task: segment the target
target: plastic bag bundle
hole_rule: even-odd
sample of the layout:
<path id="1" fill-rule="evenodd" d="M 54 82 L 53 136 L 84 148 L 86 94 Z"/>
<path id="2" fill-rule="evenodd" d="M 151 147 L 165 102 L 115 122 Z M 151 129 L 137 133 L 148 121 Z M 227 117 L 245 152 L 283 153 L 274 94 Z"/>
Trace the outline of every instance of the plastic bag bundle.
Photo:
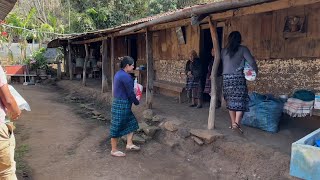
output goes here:
<path id="1" fill-rule="evenodd" d="M 20 110 L 32 111 L 31 110 L 31 109 L 29 105 L 23 97 L 17 92 L 13 86 L 9 85 L 8 84 L 9 89 L 15 100 Z"/>
<path id="2" fill-rule="evenodd" d="M 271 132 L 274 133 L 278 131 L 278 127 L 280 119 L 282 114 L 283 108 L 283 103 L 279 100 L 269 95 L 262 95 L 257 93 L 253 93 L 249 95 L 250 97 L 249 107 L 250 111 L 249 112 L 245 112 L 242 120 L 242 124 L 245 125 L 261 129 L 265 131 Z"/>
<path id="3" fill-rule="evenodd" d="M 139 101 L 141 99 L 143 90 L 143 86 L 142 85 L 137 83 L 136 81 L 134 84 L 134 91 L 136 95 L 136 97 Z"/>
<path id="4" fill-rule="evenodd" d="M 256 73 L 253 69 L 246 60 L 245 63 L 243 71 L 244 75 L 245 73 L 245 78 L 249 81 L 254 81 L 256 78 Z"/>

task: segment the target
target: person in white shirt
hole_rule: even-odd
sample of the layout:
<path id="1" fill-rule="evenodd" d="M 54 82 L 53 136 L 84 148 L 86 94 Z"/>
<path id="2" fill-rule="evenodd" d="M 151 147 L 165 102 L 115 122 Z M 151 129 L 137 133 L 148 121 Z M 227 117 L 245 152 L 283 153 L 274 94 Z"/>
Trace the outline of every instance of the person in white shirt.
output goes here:
<path id="1" fill-rule="evenodd" d="M 5 72 L 4 72 L 2 67 L 0 65 L 0 123 L 0 180 L 16 180 L 17 178 L 15 173 L 16 169 L 16 164 L 14 160 L 15 142 L 15 138 L 13 132 L 13 127 L 9 124 L 6 123 L 5 118 L 6 116 L 13 121 L 18 119 L 21 113 L 21 111 L 18 106 L 14 98 L 10 92 L 8 86 Z"/>

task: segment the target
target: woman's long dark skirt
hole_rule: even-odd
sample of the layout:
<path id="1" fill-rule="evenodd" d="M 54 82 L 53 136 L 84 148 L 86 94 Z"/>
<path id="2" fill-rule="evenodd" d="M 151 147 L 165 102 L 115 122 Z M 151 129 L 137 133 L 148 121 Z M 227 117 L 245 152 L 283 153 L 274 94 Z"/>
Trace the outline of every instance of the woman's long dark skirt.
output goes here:
<path id="1" fill-rule="evenodd" d="M 131 109 L 132 105 L 131 101 L 122 99 L 114 98 L 113 100 L 111 112 L 112 120 L 111 119 L 110 136 L 112 138 L 116 138 L 121 137 L 135 131 L 139 128 L 137 120 L 134 115 Z"/>
<path id="2" fill-rule="evenodd" d="M 226 102 L 227 109 L 234 111 L 249 111 L 248 106 L 249 100 L 248 91 L 247 87 L 246 80 L 243 74 L 227 74 L 223 75 L 223 92 L 224 98 Z"/>

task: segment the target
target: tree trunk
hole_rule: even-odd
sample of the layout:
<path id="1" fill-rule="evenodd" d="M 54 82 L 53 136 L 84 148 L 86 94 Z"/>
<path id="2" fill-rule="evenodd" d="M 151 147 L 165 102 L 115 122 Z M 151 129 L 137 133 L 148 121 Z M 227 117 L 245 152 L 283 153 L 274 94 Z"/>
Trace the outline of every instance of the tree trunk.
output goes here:
<path id="1" fill-rule="evenodd" d="M 111 67 L 110 65 L 111 70 L 111 74 L 112 90 L 112 96 L 113 98 L 114 86 L 114 76 L 115 72 L 113 71 L 115 71 L 114 66 L 114 38 L 112 35 L 111 40 Z"/>
<path id="2" fill-rule="evenodd" d="M 68 60 L 69 72 L 69 76 L 70 80 L 73 80 L 73 70 L 72 61 L 71 50 L 72 52 L 71 46 L 71 42 L 72 41 L 68 40 Z"/>
<path id="3" fill-rule="evenodd" d="M 86 86 L 86 76 L 87 64 L 89 57 L 89 48 L 88 44 L 85 44 L 85 52 L 86 52 L 84 64 L 83 69 L 83 80 L 82 85 L 85 86 Z"/>
<path id="4" fill-rule="evenodd" d="M 147 69 L 147 79 L 146 96 L 147 108 L 150 109 L 152 108 L 153 90 L 153 79 L 154 75 L 153 64 L 153 59 L 152 36 L 152 32 L 147 30 L 146 31 L 146 51 Z"/>
<path id="5" fill-rule="evenodd" d="M 216 24 L 218 24 L 216 22 L 212 22 L 210 16 L 209 17 L 209 23 L 212 41 L 213 42 L 214 54 L 215 54 L 214 61 L 211 72 L 211 96 L 209 113 L 208 122 L 208 129 L 213 129 L 215 126 L 215 121 L 216 115 L 215 116 L 216 109 L 215 111 L 217 96 L 216 98 L 217 90 L 216 84 L 217 80 L 217 73 L 220 62 L 220 46 L 219 44 Z"/>
<path id="6" fill-rule="evenodd" d="M 107 70 L 107 66 L 108 68 L 107 63 L 108 63 L 107 54 L 107 41 L 108 43 L 107 39 L 102 41 L 102 93 L 106 92 L 109 89 L 108 84 L 107 72 L 106 72 Z"/>
<path id="7" fill-rule="evenodd" d="M 57 79 L 60 80 L 61 80 L 61 63 L 59 60 L 57 63 Z"/>
<path id="8" fill-rule="evenodd" d="M 67 75 L 69 71 L 68 60 L 67 47 L 65 46 L 63 47 L 64 51 L 64 71 L 66 74 Z"/>

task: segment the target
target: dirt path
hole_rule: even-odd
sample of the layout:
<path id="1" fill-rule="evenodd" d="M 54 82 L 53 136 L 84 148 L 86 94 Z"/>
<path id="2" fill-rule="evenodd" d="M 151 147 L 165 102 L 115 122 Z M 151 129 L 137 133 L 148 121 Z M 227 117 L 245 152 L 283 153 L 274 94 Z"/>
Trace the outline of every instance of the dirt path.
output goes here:
<path id="1" fill-rule="evenodd" d="M 74 105 L 62 103 L 62 99 L 66 96 L 63 92 L 54 88 L 46 88 L 34 86 L 15 86 L 18 91 L 28 100 L 33 112 L 25 113 L 17 124 L 17 150 L 19 154 L 26 152 L 22 159 L 26 162 L 27 167 L 23 166 L 19 168 L 20 176 L 22 176 L 21 172 L 24 171 L 24 179 L 34 179 L 38 180 L 71 179 L 83 180 L 100 179 L 106 180 L 107 179 L 213 179 L 212 172 L 199 161 L 191 161 L 184 156 L 179 156 L 166 146 L 154 141 L 142 146 L 142 151 L 138 153 L 128 153 L 126 158 L 120 159 L 109 156 L 110 148 L 109 143 L 106 143 L 107 135 L 107 127 L 104 123 L 100 123 L 96 120 L 91 120 L 86 118 L 82 118 L 79 114 L 82 110 Z"/>

